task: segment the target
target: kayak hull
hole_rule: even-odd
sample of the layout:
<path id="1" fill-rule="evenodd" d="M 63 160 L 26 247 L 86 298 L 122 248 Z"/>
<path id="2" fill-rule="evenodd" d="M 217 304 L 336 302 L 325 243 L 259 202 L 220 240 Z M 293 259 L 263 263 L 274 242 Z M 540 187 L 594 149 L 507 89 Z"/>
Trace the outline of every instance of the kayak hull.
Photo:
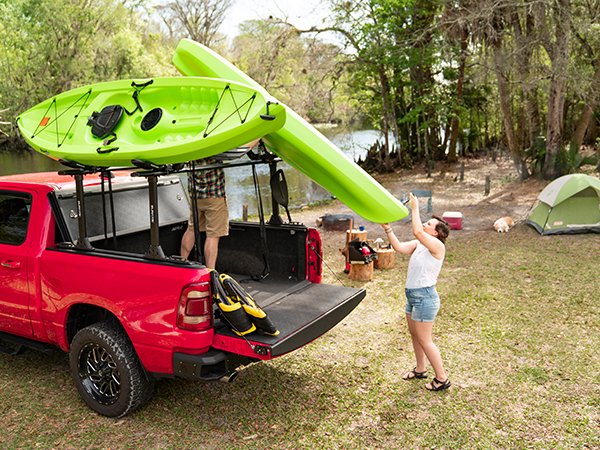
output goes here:
<path id="1" fill-rule="evenodd" d="M 88 165 L 103 167 L 132 165 L 132 160 L 143 160 L 158 164 L 174 164 L 212 156 L 243 145 L 283 126 L 285 119 L 285 108 L 253 87 L 212 78 L 190 77 L 175 77 L 136 81 L 124 80 L 95 84 L 78 88 L 62 93 L 39 104 L 21 114 L 17 119 L 17 124 L 22 135 L 32 148 L 54 159 L 65 159 Z M 104 109 L 116 105 L 120 110 L 114 127 L 103 134 L 91 126 L 90 118 L 100 117 L 103 122 L 108 116 Z"/>
<path id="2" fill-rule="evenodd" d="M 404 205 L 393 196 L 366 172 L 351 160 L 323 135 L 291 109 L 286 106 L 286 122 L 281 128 L 265 135 L 264 139 L 270 150 L 323 187 L 363 218 L 376 223 L 385 223 L 400 220 L 408 215 L 408 211 Z M 222 57 L 208 48 L 192 40 L 184 39 L 178 43 L 172 62 L 183 75 L 217 77 L 243 83 L 261 91 L 264 95 L 268 95 L 265 89 L 249 76 Z"/>

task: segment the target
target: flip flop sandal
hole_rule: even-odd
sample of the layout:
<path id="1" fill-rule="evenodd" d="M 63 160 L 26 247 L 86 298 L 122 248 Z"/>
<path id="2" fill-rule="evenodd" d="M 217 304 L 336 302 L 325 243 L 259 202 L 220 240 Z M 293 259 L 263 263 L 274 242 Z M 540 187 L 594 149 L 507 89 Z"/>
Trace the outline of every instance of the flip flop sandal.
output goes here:
<path id="1" fill-rule="evenodd" d="M 443 382 L 434 377 L 431 383 L 430 384 L 431 387 L 425 386 L 426 389 L 430 391 L 439 391 L 447 389 L 451 386 L 451 383 L 448 378 L 444 381 Z"/>
<path id="2" fill-rule="evenodd" d="M 420 372 L 416 371 L 416 366 L 414 369 L 406 373 L 402 378 L 403 380 L 407 381 L 415 379 L 423 379 L 428 378 L 427 371 L 427 370 Z"/>

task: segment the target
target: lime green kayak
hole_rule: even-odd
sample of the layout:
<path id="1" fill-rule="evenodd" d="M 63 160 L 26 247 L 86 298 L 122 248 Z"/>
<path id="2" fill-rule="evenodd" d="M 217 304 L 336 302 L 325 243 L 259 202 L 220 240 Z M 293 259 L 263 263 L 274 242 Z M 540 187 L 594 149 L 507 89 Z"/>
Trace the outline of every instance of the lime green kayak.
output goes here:
<path id="1" fill-rule="evenodd" d="M 282 127 L 285 122 L 285 108 L 261 90 L 239 83 L 210 78 L 192 77 L 158 78 L 140 81 L 123 80 L 90 85 L 67 91 L 45 101 L 21 114 L 17 119 L 20 132 L 32 148 L 54 159 L 66 159 L 89 165 L 103 167 L 132 165 L 131 161 L 137 159 L 159 164 L 172 164 L 190 161 L 218 154 L 240 146 Z"/>
<path id="2" fill-rule="evenodd" d="M 330 141 L 291 109 L 286 106 L 287 114 L 286 121 L 283 127 L 266 135 L 264 139 L 270 149 L 288 163 L 315 181 L 366 220 L 378 223 L 395 222 L 407 216 L 409 211 L 393 196 L 368 174 L 346 156 Z M 266 90 L 250 77 L 225 59 L 208 48 L 192 40 L 184 39 L 178 43 L 172 62 L 183 75 L 216 77 L 231 80 L 249 85 L 266 95 Z"/>

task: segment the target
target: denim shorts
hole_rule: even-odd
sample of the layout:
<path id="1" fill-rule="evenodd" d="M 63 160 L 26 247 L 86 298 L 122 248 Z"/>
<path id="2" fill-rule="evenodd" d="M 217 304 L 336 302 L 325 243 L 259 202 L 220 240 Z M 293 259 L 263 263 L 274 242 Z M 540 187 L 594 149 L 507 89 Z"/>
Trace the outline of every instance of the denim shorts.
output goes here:
<path id="1" fill-rule="evenodd" d="M 405 312 L 411 315 L 412 320 L 419 322 L 433 322 L 440 308 L 440 299 L 434 285 L 430 287 L 416 288 L 405 288 L 405 294 L 407 299 L 406 303 Z"/>

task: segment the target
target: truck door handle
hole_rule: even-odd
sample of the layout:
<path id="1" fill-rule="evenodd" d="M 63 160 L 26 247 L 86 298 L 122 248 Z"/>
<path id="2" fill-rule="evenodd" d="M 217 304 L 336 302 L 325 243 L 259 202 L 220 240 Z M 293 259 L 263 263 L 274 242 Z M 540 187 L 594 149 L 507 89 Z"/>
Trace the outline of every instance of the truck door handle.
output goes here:
<path id="1" fill-rule="evenodd" d="M 11 269 L 19 269 L 21 265 L 21 263 L 17 261 L 11 260 L 5 260 L 0 263 L 0 266 Z"/>

